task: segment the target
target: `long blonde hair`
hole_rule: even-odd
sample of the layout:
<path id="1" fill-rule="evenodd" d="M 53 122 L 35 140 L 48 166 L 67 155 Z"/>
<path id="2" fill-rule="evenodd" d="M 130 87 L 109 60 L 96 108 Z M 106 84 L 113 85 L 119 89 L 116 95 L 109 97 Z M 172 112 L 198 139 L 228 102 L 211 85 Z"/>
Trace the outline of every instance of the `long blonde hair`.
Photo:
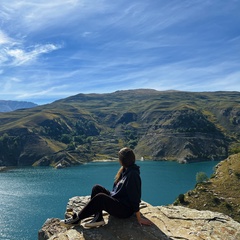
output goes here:
<path id="1" fill-rule="evenodd" d="M 135 155 L 133 151 L 129 148 L 125 147 L 126 148 L 122 148 L 118 153 L 119 159 L 119 163 L 120 161 L 121 166 L 117 173 L 115 177 L 115 183 L 116 183 L 121 179 L 121 175 L 123 171 L 123 170 L 127 168 L 135 163 Z"/>

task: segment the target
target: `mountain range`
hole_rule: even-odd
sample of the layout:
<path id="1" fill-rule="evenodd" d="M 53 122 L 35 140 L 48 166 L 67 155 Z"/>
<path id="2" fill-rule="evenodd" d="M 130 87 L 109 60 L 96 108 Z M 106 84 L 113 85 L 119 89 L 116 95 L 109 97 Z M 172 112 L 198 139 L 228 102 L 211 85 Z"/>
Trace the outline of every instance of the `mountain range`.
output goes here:
<path id="1" fill-rule="evenodd" d="M 31 102 L 21 101 L 2 100 L 0 100 L 0 112 L 10 112 L 18 109 L 31 108 L 37 106 L 37 104 Z"/>
<path id="2" fill-rule="evenodd" d="M 27 109 L 22 109 L 0 114 L 0 166 L 16 166 L 39 165 L 67 166 L 95 160 L 116 160 L 119 149 L 125 146 L 131 147 L 135 151 L 137 159 L 170 160 L 182 162 L 189 162 L 219 160 L 226 158 L 229 154 L 239 152 L 240 148 L 239 140 L 240 132 L 240 92 L 193 92 L 171 91 L 158 91 L 150 89 L 136 89 L 103 94 L 79 94 L 47 104 Z"/>

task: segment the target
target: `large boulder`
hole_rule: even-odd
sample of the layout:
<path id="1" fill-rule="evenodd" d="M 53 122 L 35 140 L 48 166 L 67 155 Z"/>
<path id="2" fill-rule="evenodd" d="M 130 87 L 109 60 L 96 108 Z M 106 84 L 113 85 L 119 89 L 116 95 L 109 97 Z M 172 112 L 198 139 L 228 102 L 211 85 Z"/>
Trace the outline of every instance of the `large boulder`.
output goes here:
<path id="1" fill-rule="evenodd" d="M 86 218 L 79 226 L 66 226 L 60 224 L 60 219 L 54 218 L 47 220 L 39 231 L 38 236 L 38 240 L 108 240 L 116 239 L 123 240 L 135 239 L 148 240 L 165 240 L 170 239 L 174 240 L 181 239 L 189 240 L 208 239 L 214 239 L 235 240 L 240 239 L 240 224 L 224 214 L 208 211 L 200 211 L 180 206 L 152 206 L 145 202 L 141 202 L 141 212 L 144 217 L 149 219 L 153 222 L 153 226 L 141 226 L 138 224 L 135 215 L 127 219 L 120 219 L 109 216 L 106 212 L 104 215 L 106 225 L 98 228 L 89 229 L 84 227 L 84 222 L 91 220 Z M 69 200 L 66 211 L 66 218 L 70 215 L 72 211 L 80 211 L 89 199 L 88 195 L 86 197 L 75 197 Z"/>

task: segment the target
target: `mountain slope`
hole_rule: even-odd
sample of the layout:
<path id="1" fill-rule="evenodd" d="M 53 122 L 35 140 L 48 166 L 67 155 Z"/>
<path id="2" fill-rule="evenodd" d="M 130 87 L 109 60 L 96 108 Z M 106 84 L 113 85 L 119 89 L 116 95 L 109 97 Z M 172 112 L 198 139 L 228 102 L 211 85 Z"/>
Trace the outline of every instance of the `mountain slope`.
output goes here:
<path id="1" fill-rule="evenodd" d="M 239 192 L 240 176 L 240 154 L 236 154 L 228 157 L 226 160 L 222 161 L 216 166 L 216 170 L 214 174 L 207 182 L 199 183 L 194 190 L 192 190 L 185 194 L 185 201 L 183 205 L 196 209 L 201 210 L 209 210 L 223 213 L 228 215 L 240 223 L 240 196 Z"/>
<path id="2" fill-rule="evenodd" d="M 18 110 L 13 112 L 0 114 L 0 165 L 29 165 L 34 164 L 43 165 L 58 164 L 69 165 L 99 159 L 113 159 L 117 157 L 118 150 L 125 145 L 134 149 L 138 158 L 161 160 L 175 160 L 186 162 L 221 159 L 226 158 L 230 151 L 238 151 L 240 130 L 240 92 L 205 92 L 201 93 L 170 91 L 160 91 L 145 89 L 137 90 L 119 91 L 107 94 L 80 94 L 59 100 L 53 103 L 29 109 Z"/>

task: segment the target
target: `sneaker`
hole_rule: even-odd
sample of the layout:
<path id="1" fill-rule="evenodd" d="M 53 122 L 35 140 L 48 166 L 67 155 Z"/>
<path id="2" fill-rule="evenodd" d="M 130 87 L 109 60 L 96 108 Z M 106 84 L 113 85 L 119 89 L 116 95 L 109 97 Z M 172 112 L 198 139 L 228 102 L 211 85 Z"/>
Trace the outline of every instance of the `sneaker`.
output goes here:
<path id="1" fill-rule="evenodd" d="M 90 222 L 85 224 L 84 226 L 88 228 L 98 227 L 101 226 L 105 225 L 105 221 L 104 220 L 100 220 L 102 221 Z"/>
<path id="2" fill-rule="evenodd" d="M 71 225 L 69 224 L 74 225 L 79 225 L 81 221 L 80 220 L 77 214 L 78 213 L 74 213 L 72 217 L 70 218 L 65 219 L 60 221 L 60 223 L 66 224 L 67 225 Z"/>
<path id="3" fill-rule="evenodd" d="M 84 226 L 88 228 L 97 227 L 105 225 L 104 219 L 102 217 L 101 218 L 99 213 L 98 212 L 94 218 L 93 218 L 91 222 L 85 224 Z"/>

